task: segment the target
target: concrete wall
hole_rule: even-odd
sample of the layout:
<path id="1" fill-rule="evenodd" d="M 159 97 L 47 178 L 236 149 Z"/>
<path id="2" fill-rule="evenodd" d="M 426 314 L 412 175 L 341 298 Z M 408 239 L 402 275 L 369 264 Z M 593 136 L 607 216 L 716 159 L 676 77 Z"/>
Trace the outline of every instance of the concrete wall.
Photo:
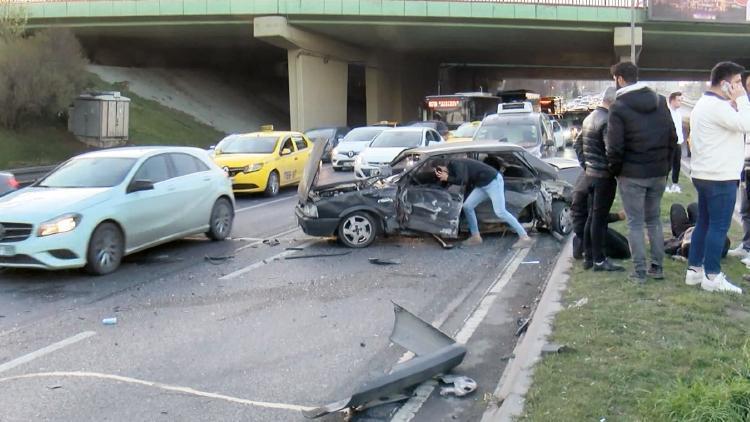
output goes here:
<path id="1" fill-rule="evenodd" d="M 292 130 L 307 130 L 314 127 L 327 126 L 347 126 L 347 108 L 348 64 L 340 61 L 327 59 L 309 54 L 300 49 L 288 50 L 289 84 L 290 106 L 296 108 L 290 111 Z"/>

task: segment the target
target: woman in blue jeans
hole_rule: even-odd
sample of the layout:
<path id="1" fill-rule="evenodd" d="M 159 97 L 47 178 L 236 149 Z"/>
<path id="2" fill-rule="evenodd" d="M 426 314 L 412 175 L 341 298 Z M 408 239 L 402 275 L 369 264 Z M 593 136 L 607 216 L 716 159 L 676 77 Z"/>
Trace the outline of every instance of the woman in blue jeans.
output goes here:
<path id="1" fill-rule="evenodd" d="M 465 200 L 463 206 L 463 210 L 469 226 L 471 237 L 464 242 L 465 245 L 475 245 L 483 243 L 479 231 L 475 208 L 488 198 L 492 201 L 494 211 L 498 218 L 507 223 L 518 234 L 519 239 L 512 247 L 517 248 L 531 247 L 532 241 L 519 221 L 505 208 L 504 182 L 501 174 L 492 167 L 476 160 L 468 159 L 456 159 L 446 160 L 438 159 L 433 162 L 433 166 L 437 180 L 460 186 L 473 186 L 473 190 Z"/>

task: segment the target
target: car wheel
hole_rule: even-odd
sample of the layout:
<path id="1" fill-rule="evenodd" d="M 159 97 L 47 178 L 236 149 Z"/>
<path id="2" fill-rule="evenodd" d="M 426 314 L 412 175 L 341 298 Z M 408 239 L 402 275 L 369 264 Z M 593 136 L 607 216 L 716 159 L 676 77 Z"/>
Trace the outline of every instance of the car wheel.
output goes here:
<path id="1" fill-rule="evenodd" d="M 266 188 L 264 193 L 267 197 L 271 197 L 275 196 L 279 193 L 280 187 L 280 183 L 278 171 L 274 170 L 269 175 Z"/>
<path id="2" fill-rule="evenodd" d="M 124 252 L 124 240 L 123 235 L 119 227 L 112 223 L 106 222 L 99 225 L 92 234 L 89 243 L 87 254 L 87 262 L 85 270 L 91 274 L 98 275 L 103 275 L 108 274 L 116 270 L 120 265 Z"/>
<path id="3" fill-rule="evenodd" d="M 342 170 L 343 169 L 333 166 L 332 165 L 332 169 L 336 172 L 338 172 Z"/>
<path id="4" fill-rule="evenodd" d="M 343 218 L 338 229 L 338 238 L 341 243 L 350 248 L 363 248 L 368 246 L 377 238 L 378 227 L 377 223 L 371 214 L 361 211 L 357 211 Z"/>
<path id="5" fill-rule="evenodd" d="M 557 200 L 552 202 L 552 220 L 551 229 L 555 232 L 564 236 L 568 235 L 572 230 L 572 218 L 570 206 L 567 202 L 561 200 Z"/>
<path id="6" fill-rule="evenodd" d="M 219 198 L 215 203 L 212 210 L 209 225 L 209 230 L 206 234 L 211 240 L 218 241 L 224 240 L 230 235 L 233 225 L 234 213 L 231 203 L 225 198 Z"/>

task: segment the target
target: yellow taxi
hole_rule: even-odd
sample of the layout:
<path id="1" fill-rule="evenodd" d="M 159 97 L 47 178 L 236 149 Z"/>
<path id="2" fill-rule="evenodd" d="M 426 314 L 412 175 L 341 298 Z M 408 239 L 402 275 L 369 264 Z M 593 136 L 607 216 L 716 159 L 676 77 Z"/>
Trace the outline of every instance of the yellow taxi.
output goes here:
<path id="1" fill-rule="evenodd" d="M 216 164 L 223 169 L 232 179 L 234 193 L 253 193 L 262 192 L 269 196 L 274 196 L 278 194 L 281 187 L 298 184 L 302 177 L 303 172 L 313 146 L 312 142 L 301 133 L 289 131 L 274 131 L 272 126 L 263 126 L 260 132 L 230 135 L 223 139 L 214 149 L 213 158 Z"/>
<path id="2" fill-rule="evenodd" d="M 448 137 L 446 139 L 447 142 L 455 142 L 472 141 L 474 134 L 480 125 L 482 121 L 473 121 L 461 124 L 456 130 L 450 132 Z"/>

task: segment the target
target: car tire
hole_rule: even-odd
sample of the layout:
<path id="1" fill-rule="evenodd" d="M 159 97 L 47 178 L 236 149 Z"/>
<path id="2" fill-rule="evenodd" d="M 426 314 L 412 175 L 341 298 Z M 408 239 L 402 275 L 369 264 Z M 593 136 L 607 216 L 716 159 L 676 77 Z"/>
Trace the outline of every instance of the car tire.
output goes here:
<path id="1" fill-rule="evenodd" d="M 356 211 L 342 218 L 337 231 L 338 240 L 344 245 L 351 248 L 364 248 L 373 243 L 378 234 L 378 223 L 371 213 L 363 211 Z"/>
<path id="2" fill-rule="evenodd" d="M 86 272 L 95 275 L 105 275 L 114 272 L 119 266 L 124 254 L 124 237 L 119 227 L 113 223 L 109 222 L 105 222 L 96 227 L 90 238 L 86 257 L 87 261 L 85 268 Z"/>
<path id="3" fill-rule="evenodd" d="M 339 172 L 343 169 L 333 166 L 332 167 L 333 171 L 335 172 Z"/>
<path id="4" fill-rule="evenodd" d="M 274 169 L 269 175 L 266 188 L 264 192 L 265 196 L 269 197 L 273 197 L 279 194 L 280 188 L 280 182 L 279 173 Z"/>
<path id="5" fill-rule="evenodd" d="M 232 229 L 234 216 L 234 211 L 230 201 L 225 198 L 219 198 L 214 205 L 211 212 L 209 224 L 209 230 L 206 234 L 212 241 L 221 241 L 227 238 L 230 234 Z"/>
<path id="6" fill-rule="evenodd" d="M 563 236 L 565 236 L 571 233 L 573 227 L 570 206 L 567 202 L 560 200 L 556 200 L 552 202 L 551 212 L 552 210 L 551 230 Z"/>

